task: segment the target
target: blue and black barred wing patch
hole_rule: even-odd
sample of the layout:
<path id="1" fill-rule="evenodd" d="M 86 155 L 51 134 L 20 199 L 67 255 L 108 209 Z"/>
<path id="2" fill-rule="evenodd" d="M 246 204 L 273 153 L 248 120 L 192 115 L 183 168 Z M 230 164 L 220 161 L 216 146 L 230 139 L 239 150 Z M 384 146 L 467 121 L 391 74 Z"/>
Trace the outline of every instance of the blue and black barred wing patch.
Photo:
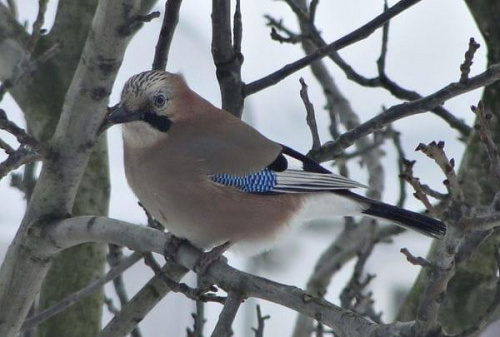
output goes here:
<path id="1" fill-rule="evenodd" d="M 231 186 L 248 193 L 297 193 L 306 192 L 325 191 L 342 190 L 362 187 L 366 186 L 344 177 L 331 173 L 327 174 L 323 173 L 308 172 L 300 170 L 286 170 L 282 172 L 276 172 L 266 168 L 266 169 L 252 174 L 236 176 L 237 175 L 221 174 L 210 175 L 213 182 L 227 186 Z"/>

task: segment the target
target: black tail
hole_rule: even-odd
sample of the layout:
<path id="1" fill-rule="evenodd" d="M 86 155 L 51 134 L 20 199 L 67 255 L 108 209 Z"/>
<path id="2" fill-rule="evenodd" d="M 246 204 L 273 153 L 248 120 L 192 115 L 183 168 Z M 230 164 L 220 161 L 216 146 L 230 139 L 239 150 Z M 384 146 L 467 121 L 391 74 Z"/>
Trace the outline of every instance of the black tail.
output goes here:
<path id="1" fill-rule="evenodd" d="M 370 205 L 363 213 L 368 215 L 393 221 L 397 224 L 405 228 L 416 231 L 430 237 L 438 239 L 442 239 L 446 233 L 446 227 L 444 223 L 436 219 L 410 211 L 406 210 L 387 204 L 369 199 L 358 195 L 349 191 L 342 191 L 344 195 L 353 199 L 366 203 Z"/>
<path id="2" fill-rule="evenodd" d="M 440 221 L 430 217 L 396 207 L 391 205 L 380 203 L 371 203 L 371 206 L 363 212 L 368 215 L 394 221 L 395 222 L 402 227 L 416 231 L 433 238 L 442 239 L 446 233 L 446 227 L 444 223 Z"/>

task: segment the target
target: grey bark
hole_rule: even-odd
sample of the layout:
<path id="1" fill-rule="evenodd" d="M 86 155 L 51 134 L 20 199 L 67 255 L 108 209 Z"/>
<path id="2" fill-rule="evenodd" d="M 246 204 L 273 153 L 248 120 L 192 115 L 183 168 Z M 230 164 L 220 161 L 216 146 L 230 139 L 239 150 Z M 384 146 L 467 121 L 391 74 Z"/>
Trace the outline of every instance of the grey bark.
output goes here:
<path id="1" fill-rule="evenodd" d="M 483 314 L 493 298 L 495 291 L 497 267 L 494 254 L 495 248 L 500 242 L 500 236 L 496 234 L 486 240 L 466 263 L 462 265 L 450 283 L 439 314 L 439 319 L 445 330 L 452 333 L 460 331 L 473 325 Z M 459 177 L 463 184 L 463 189 L 466 199 L 470 204 L 487 205 L 492 201 L 493 197 L 500 187 L 489 171 L 489 161 L 477 135 L 473 134 L 468 141 L 459 171 Z M 497 19 L 500 14 L 500 3 L 494 0 L 469 1 L 465 0 L 485 40 L 488 51 L 488 66 L 500 62 L 500 23 Z M 500 85 L 497 81 L 485 88 L 482 99 L 486 108 L 497 118 L 493 118 L 491 124 L 495 142 L 498 146 L 500 138 Z M 398 319 L 403 320 L 411 320 L 415 318 L 416 311 L 426 276 L 422 271 L 400 311 Z M 436 246 L 434 243 L 429 253 L 430 257 L 435 255 Z"/>
<path id="2" fill-rule="evenodd" d="M 89 162 L 92 146 L 96 141 L 96 131 L 105 113 L 109 94 L 131 33 L 124 33 L 122 28 L 130 24 L 130 20 L 138 13 L 140 1 L 129 1 L 116 2 L 100 1 L 93 17 L 96 1 L 76 2 L 60 1 L 59 15 L 65 14 L 54 26 L 50 34 L 41 38 L 37 52 L 50 47 L 50 38 L 54 37 L 62 45 L 61 54 L 52 59 L 25 85 L 14 87 L 11 93 L 25 113 L 28 124 L 36 137 L 45 141 L 54 134 L 49 143 L 54 155 L 45 160 L 41 174 L 32 196 L 31 201 L 20 228 L 8 251 L 0 272 L 0 336 L 13 336 L 19 328 L 54 259 L 53 255 L 42 249 L 46 244 L 39 235 L 47 218 L 64 217 L 71 213 L 97 213 L 106 212 L 108 195 L 105 140 L 101 140 L 95 151 L 98 155 Z M 104 256 L 102 246 L 93 244 L 92 248 L 81 248 L 89 254 L 85 259 L 88 273 L 80 278 L 93 278 L 103 267 Z M 19 56 L 24 54 L 25 39 L 16 27 L 10 37 L 0 39 L 0 44 L 15 45 Z M 96 320 L 97 300 L 92 305 L 93 317 L 88 317 L 92 329 L 81 336 L 95 336 L 96 328 L 100 326 L 100 319 Z M 93 174 L 83 175 L 87 164 L 95 170 Z M 98 195 L 92 186 L 104 186 Z M 12 298 L 11 294 L 22 292 L 24 296 Z M 9 76 L 8 71 L 1 70 L 1 75 Z M 73 36 L 64 35 L 73 30 Z M 51 100 L 46 104 L 39 104 L 45 100 Z M 96 180 L 105 184 L 95 184 Z M 49 78 L 51 85 L 46 85 Z"/>

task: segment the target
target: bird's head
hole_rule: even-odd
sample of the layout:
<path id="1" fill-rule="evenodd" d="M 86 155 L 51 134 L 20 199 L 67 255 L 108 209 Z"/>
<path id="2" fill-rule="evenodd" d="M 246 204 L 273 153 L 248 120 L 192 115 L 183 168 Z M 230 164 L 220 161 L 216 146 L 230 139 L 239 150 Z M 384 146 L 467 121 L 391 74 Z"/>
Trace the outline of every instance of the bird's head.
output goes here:
<path id="1" fill-rule="evenodd" d="M 186 87 L 182 76 L 162 71 L 154 70 L 140 73 L 131 77 L 125 84 L 122 91 L 120 103 L 109 109 L 109 113 L 107 119 L 111 124 L 118 124 L 127 123 L 127 125 L 143 125 L 155 129 L 160 132 L 167 132 L 171 125 L 176 120 L 175 111 L 172 102 L 182 89 Z"/>

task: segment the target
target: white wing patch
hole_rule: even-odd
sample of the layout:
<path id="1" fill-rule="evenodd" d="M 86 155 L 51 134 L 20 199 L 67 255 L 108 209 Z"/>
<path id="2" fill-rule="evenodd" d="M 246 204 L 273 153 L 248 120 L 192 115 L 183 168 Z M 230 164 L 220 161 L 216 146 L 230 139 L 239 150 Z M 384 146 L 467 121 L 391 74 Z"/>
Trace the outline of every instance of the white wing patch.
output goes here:
<path id="1" fill-rule="evenodd" d="M 288 193 L 295 193 L 319 191 L 326 191 L 359 188 L 366 188 L 366 186 L 362 184 L 342 176 L 331 173 L 330 174 L 310 172 L 299 170 L 290 169 L 282 172 L 275 172 L 276 178 L 276 184 L 271 191 L 275 192 Z"/>

